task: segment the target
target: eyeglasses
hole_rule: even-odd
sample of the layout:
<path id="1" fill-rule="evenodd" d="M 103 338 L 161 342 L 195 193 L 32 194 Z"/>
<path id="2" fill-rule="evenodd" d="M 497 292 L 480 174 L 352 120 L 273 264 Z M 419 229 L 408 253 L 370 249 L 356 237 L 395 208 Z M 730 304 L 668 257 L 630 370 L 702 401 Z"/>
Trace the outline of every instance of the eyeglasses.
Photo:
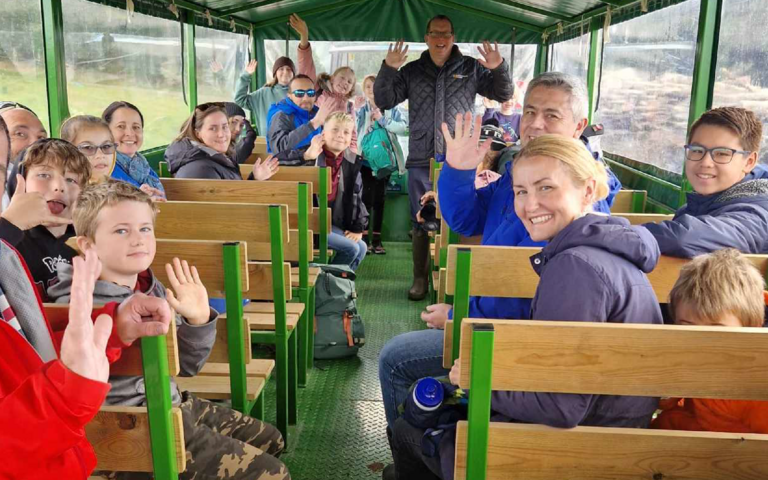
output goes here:
<path id="1" fill-rule="evenodd" d="M 295 90 L 291 92 L 294 95 L 299 98 L 303 98 L 306 95 L 310 97 L 314 97 L 316 94 L 316 90 L 314 89 L 310 89 L 306 90 Z"/>
<path id="2" fill-rule="evenodd" d="M 77 149 L 84 154 L 89 157 L 95 155 L 99 150 L 105 155 L 109 155 L 115 152 L 117 144 L 113 143 L 105 143 L 99 146 L 88 144 L 82 144 L 77 146 Z"/>
<path id="3" fill-rule="evenodd" d="M 684 145 L 686 159 L 690 161 L 697 162 L 703 160 L 707 153 L 709 153 L 713 161 L 718 164 L 727 164 L 731 162 L 735 154 L 749 155 L 752 152 L 746 151 L 741 151 L 725 147 L 716 147 L 708 149 L 699 145 Z"/>
<path id="4" fill-rule="evenodd" d="M 23 109 L 28 111 L 34 115 L 37 116 L 32 109 L 22 104 L 16 102 L 8 101 L 0 101 L 0 113 L 2 113 L 9 110 L 18 108 Z"/>
<path id="5" fill-rule="evenodd" d="M 427 32 L 428 37 L 435 38 L 446 39 L 450 38 L 455 34 L 452 32 L 444 32 L 431 31 Z"/>

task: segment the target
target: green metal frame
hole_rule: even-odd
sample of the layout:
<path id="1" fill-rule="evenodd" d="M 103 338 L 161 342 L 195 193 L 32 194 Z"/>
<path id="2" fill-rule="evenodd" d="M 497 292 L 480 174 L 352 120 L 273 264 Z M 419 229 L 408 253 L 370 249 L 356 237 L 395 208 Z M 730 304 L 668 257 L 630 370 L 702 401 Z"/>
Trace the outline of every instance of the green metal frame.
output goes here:
<path id="1" fill-rule="evenodd" d="M 330 186 L 328 183 L 328 175 L 327 171 L 328 167 L 320 167 L 319 172 L 320 177 L 319 182 L 318 203 L 320 212 L 319 227 L 320 225 L 319 240 L 319 263 L 324 264 L 328 264 L 328 236 L 330 229 L 328 223 L 327 213 L 328 205 L 328 197 Z"/>
<path id="2" fill-rule="evenodd" d="M 537 45 L 536 57 L 535 61 L 534 70 L 534 77 L 546 72 L 548 70 L 549 62 L 549 45 L 543 42 L 544 41 L 540 41 Z"/>
<path id="3" fill-rule="evenodd" d="M 184 31 L 184 55 L 186 80 L 188 105 L 191 113 L 193 113 L 198 103 L 197 69 L 195 39 L 195 35 L 194 12 L 185 10 L 183 27 Z"/>
<path id="4" fill-rule="evenodd" d="M 470 392 L 468 410 L 467 467 L 466 478 L 474 480 L 486 480 L 488 445 L 489 436 L 493 365 L 493 352 L 495 340 L 495 332 L 492 324 L 473 325 L 472 340 L 472 350 L 470 364 Z"/>
<path id="5" fill-rule="evenodd" d="M 255 57 L 258 61 L 257 69 L 256 74 L 257 74 L 256 81 L 257 82 L 256 89 L 260 85 L 265 85 L 267 78 L 266 71 L 267 73 L 266 58 L 265 44 L 263 38 L 254 38 L 256 53 Z M 259 132 L 260 136 L 263 132 Z"/>
<path id="6" fill-rule="evenodd" d="M 158 163 L 159 171 L 158 176 L 161 178 L 171 178 L 172 176 L 170 172 L 169 166 L 168 162 L 164 161 L 162 161 Z"/>
<path id="7" fill-rule="evenodd" d="M 597 76 L 600 48 L 599 36 L 601 28 L 597 20 L 594 18 L 590 20 L 590 46 L 588 68 L 587 73 L 588 101 L 589 105 L 588 114 L 588 123 L 591 125 L 594 121 L 595 106 L 597 98 Z"/>
<path id="8" fill-rule="evenodd" d="M 172 421 L 172 406 L 170 388 L 170 376 L 168 367 L 167 346 L 166 338 L 162 336 L 141 338 L 141 344 L 142 358 L 149 426 L 154 475 L 157 480 L 178 480 L 177 460 L 175 452 L 176 439 Z"/>
<path id="9" fill-rule="evenodd" d="M 314 340 L 313 310 L 309 309 L 310 290 L 309 281 L 309 264 L 311 253 L 308 249 L 309 235 L 309 184 L 302 182 L 298 184 L 298 192 L 299 204 L 298 209 L 299 243 L 299 280 L 298 295 L 299 301 L 305 305 L 298 327 L 299 331 L 298 386 L 302 387 L 306 386 L 308 370 L 313 366 L 309 356 L 310 346 Z"/>
<path id="10" fill-rule="evenodd" d="M 468 315 L 470 297 L 469 293 L 470 289 L 471 263 L 471 249 L 467 248 L 459 248 L 457 254 L 455 278 L 455 284 L 453 310 L 453 334 L 452 357 L 452 363 L 459 357 L 461 334 L 461 323 Z"/>
<path id="11" fill-rule="evenodd" d="M 49 120 L 49 130 L 51 137 L 59 138 L 61 124 L 69 116 L 63 29 L 63 9 L 61 0 L 41 0 L 42 9 L 43 33 L 44 46 Z"/>
<path id="12" fill-rule="evenodd" d="M 233 409 L 246 414 L 250 414 L 250 406 L 247 399 L 247 390 L 245 341 L 242 284 L 242 277 L 240 269 L 240 242 L 233 242 L 223 245 L 223 260 L 225 280 L 225 290 L 227 317 L 228 350 L 229 356 L 231 399 Z"/>

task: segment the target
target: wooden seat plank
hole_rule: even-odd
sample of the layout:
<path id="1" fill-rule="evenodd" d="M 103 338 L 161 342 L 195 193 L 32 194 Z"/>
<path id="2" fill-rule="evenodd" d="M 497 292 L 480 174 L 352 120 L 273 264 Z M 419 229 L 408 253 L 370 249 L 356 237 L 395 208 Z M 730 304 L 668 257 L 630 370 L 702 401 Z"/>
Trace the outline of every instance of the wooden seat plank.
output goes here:
<path id="1" fill-rule="evenodd" d="M 244 306 L 244 313 L 274 313 L 274 304 L 270 302 L 250 302 Z M 300 315 L 304 312 L 305 304 L 301 303 L 286 303 L 286 310 L 288 314 Z"/>
<path id="2" fill-rule="evenodd" d="M 266 331 L 270 331 L 275 329 L 274 313 L 247 313 L 246 319 L 251 330 Z M 291 314 L 287 314 L 287 330 L 291 331 L 295 329 L 301 315 Z"/>
<path id="3" fill-rule="evenodd" d="M 269 378 L 275 366 L 275 361 L 270 359 L 251 359 L 250 363 L 246 364 L 246 375 L 251 376 L 265 378 Z M 228 363 L 210 362 L 209 360 L 200 371 L 198 375 L 223 376 L 228 377 L 230 370 Z"/>
<path id="4" fill-rule="evenodd" d="M 189 391 L 202 398 L 214 400 L 223 400 L 231 398 L 230 389 L 230 380 L 228 376 L 215 376 L 199 375 L 194 377 L 178 377 L 176 380 L 180 389 Z M 250 400 L 254 400 L 261 394 L 266 382 L 263 377 L 250 376 L 246 377 L 247 391 L 246 399 Z"/>

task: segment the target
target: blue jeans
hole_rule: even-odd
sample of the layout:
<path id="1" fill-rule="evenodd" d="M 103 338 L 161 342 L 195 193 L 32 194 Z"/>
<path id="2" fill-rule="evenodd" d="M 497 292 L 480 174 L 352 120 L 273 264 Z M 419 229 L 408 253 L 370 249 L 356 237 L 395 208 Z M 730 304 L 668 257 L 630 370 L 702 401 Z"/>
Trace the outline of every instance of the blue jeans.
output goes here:
<path id="1" fill-rule="evenodd" d="M 408 332 L 394 337 L 387 342 L 380 352 L 379 363 L 379 375 L 386 418 L 389 427 L 393 428 L 398 415 L 397 409 L 404 401 L 411 385 L 419 379 L 430 376 L 446 376 L 450 371 L 443 368 L 443 330 L 432 329 Z"/>
<path id="2" fill-rule="evenodd" d="M 364 258 L 367 252 L 367 246 L 363 240 L 356 242 L 347 239 L 344 235 L 344 231 L 333 225 L 332 231 L 328 236 L 328 247 L 336 253 L 331 263 L 347 265 L 354 271 L 356 270 Z"/>

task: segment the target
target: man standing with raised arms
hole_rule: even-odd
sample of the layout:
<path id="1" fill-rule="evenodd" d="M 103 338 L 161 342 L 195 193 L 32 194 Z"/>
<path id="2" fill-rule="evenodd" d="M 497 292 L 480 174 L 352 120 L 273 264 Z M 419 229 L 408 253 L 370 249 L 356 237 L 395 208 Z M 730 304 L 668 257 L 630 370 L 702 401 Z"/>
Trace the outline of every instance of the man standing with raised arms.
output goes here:
<path id="1" fill-rule="evenodd" d="M 429 48 L 418 59 L 401 68 L 406 61 L 408 48 L 400 41 L 390 48 L 378 74 L 374 89 L 375 103 L 383 110 L 390 109 L 405 100 L 409 101 L 410 128 L 409 151 L 406 167 L 409 171 L 408 188 L 413 229 L 413 251 L 414 281 L 409 293 L 410 300 L 421 300 L 426 296 L 428 289 L 429 259 L 429 240 L 427 234 L 416 220 L 416 213 L 420 210 L 420 198 L 432 188 L 429 178 L 430 159 L 443 160 L 445 151 L 444 141 L 440 130 L 442 122 L 447 122 L 451 130 L 454 125 L 456 114 L 473 111 L 476 94 L 502 102 L 512 97 L 514 86 L 506 63 L 500 55 L 497 43 L 493 46 L 487 41 L 478 49 L 483 59 L 476 59 L 462 55 L 454 41 L 453 24 L 447 16 L 439 15 L 432 18 L 427 24 L 424 40 Z"/>

